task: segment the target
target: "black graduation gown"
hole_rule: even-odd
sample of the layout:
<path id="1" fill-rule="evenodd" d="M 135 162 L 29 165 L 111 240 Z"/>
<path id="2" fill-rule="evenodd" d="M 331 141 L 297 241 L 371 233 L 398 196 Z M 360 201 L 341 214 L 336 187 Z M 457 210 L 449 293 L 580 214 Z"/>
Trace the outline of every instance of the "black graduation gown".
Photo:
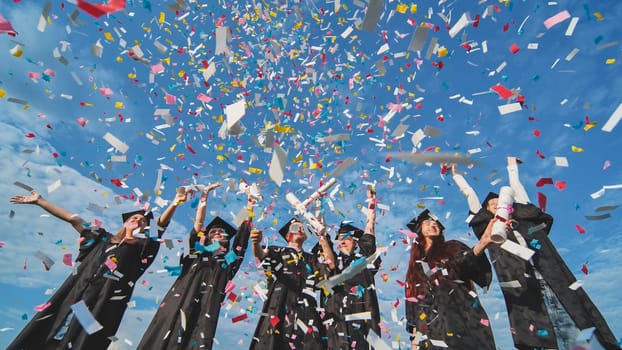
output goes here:
<path id="1" fill-rule="evenodd" d="M 112 234 L 100 228 L 82 230 L 76 272 L 68 277 L 63 284 L 49 300 L 50 306 L 43 311 L 38 312 L 8 347 L 8 349 L 31 349 L 35 350 L 48 349 L 106 349 L 109 345 L 118 328 L 131 297 L 136 282 L 151 264 L 156 256 L 160 245 L 158 241 L 151 238 L 138 238 L 135 243 L 111 243 Z M 71 312 L 71 305 L 83 300 L 92 315 L 104 328 L 89 335 Z M 61 328 L 69 320 L 65 335 L 59 336 Z M 109 261 L 116 261 L 116 266 Z"/>
<path id="2" fill-rule="evenodd" d="M 490 350 L 495 350 L 495 343 L 487 314 L 481 305 L 478 297 L 472 294 L 472 281 L 483 287 L 489 285 L 492 277 L 491 266 L 485 254 L 474 255 L 471 248 L 458 241 L 452 240 L 443 243 L 449 246 L 447 250 L 452 253 L 443 260 L 443 265 L 437 267 L 436 271 L 427 277 L 427 281 L 421 281 L 421 285 L 428 285 L 427 289 L 417 298 L 406 298 L 407 332 L 412 335 L 413 328 L 427 336 L 429 340 L 442 340 L 447 344 L 448 348 L 434 346 L 428 341 L 420 343 L 423 349 L 438 349 L 463 350 L 467 349 Z M 422 269 L 421 264 L 417 263 L 417 268 Z M 443 270 L 446 270 L 447 276 L 443 276 Z M 428 268 L 434 269 L 435 265 Z"/>
<path id="3" fill-rule="evenodd" d="M 227 262 L 224 254 L 214 254 L 207 252 L 197 255 L 187 255 L 182 258 L 182 272 L 164 297 L 159 308 L 143 336 L 137 348 L 149 350 L 156 349 L 212 349 L 221 305 L 225 297 L 225 288 L 228 282 L 232 280 L 240 267 L 248 244 L 250 229 L 250 221 L 245 221 L 239 228 L 227 257 L 231 262 Z M 197 232 L 192 228 L 189 239 L 191 250 L 198 238 Z"/>
<path id="4" fill-rule="evenodd" d="M 539 283 L 535 275 L 533 266 L 539 271 L 542 277 L 550 287 L 579 329 L 596 328 L 595 334 L 600 343 L 608 350 L 621 348 L 616 343 L 615 337 L 601 314 L 583 289 L 572 290 L 568 287 L 577 280 L 548 237 L 554 219 L 532 204 L 514 203 L 512 217 L 519 224 L 512 230 L 519 232 L 523 238 L 535 252 L 532 258 L 533 264 L 518 257 L 493 244 L 487 248 L 499 281 L 504 282 L 518 281 L 521 288 L 501 288 L 505 299 L 515 346 L 520 349 L 547 348 L 558 348 L 551 320 L 544 302 Z M 481 237 L 489 221 L 493 218 L 493 214 L 483 208 L 473 218 L 470 223 L 477 237 Z M 513 231 L 506 238 L 518 243 Z M 535 249 L 531 244 L 540 247 Z"/>
<path id="5" fill-rule="evenodd" d="M 325 323 L 327 327 L 328 349 L 334 350 L 357 349 L 369 349 L 369 345 L 366 339 L 370 329 L 374 330 L 377 334 L 381 334 L 379 325 L 380 319 L 379 305 L 375 288 L 374 276 L 380 266 L 380 258 L 377 258 L 373 269 L 367 268 L 340 286 L 333 288 L 334 292 L 321 299 L 326 312 Z M 369 234 L 365 234 L 358 240 L 359 252 L 347 255 L 340 252 L 336 254 L 336 267 L 335 274 L 342 273 L 353 261 L 366 258 L 374 254 L 376 247 L 375 237 Z M 371 312 L 371 319 L 363 320 L 346 321 L 346 316 L 362 312 Z"/>
<path id="6" fill-rule="evenodd" d="M 315 294 L 316 276 L 315 272 L 319 270 L 321 264 L 315 255 L 289 247 L 269 246 L 267 255 L 261 263 L 268 279 L 268 293 L 250 345 L 250 349 L 268 349 L 272 350 L 299 349 L 317 350 L 325 348 L 324 329 L 317 307 Z"/>

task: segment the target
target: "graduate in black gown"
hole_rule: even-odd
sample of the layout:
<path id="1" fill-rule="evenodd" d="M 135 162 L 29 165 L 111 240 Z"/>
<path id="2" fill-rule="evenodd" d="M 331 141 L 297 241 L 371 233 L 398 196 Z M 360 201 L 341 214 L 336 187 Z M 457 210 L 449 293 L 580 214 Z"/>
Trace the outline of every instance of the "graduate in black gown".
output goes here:
<path id="1" fill-rule="evenodd" d="M 406 278 L 406 307 L 407 331 L 411 334 L 412 350 L 423 349 L 439 349 L 462 350 L 466 349 L 495 350 L 495 344 L 488 317 L 475 292 L 473 282 L 484 288 L 490 284 L 492 276 L 490 264 L 483 250 L 492 242 L 490 236 L 493 220 L 477 244 L 472 248 L 457 240 L 444 241 L 444 227 L 437 218 L 426 209 L 407 224 L 410 230 L 417 233 L 418 237 L 413 243 Z"/>
<path id="2" fill-rule="evenodd" d="M 190 252 L 181 258 L 182 272 L 163 299 L 158 310 L 147 329 L 137 349 L 209 349 L 213 347 L 221 305 L 227 293 L 226 288 L 237 272 L 242 262 L 248 243 L 252 220 L 253 199 L 249 197 L 247 206 L 248 216 L 237 230 L 221 218 L 217 216 L 204 228 L 205 214 L 209 192 L 220 186 L 220 183 L 207 185 L 202 192 L 197 209 L 194 225 L 189 235 Z M 231 237 L 235 238 L 230 246 Z"/>
<path id="3" fill-rule="evenodd" d="M 153 262 L 158 252 L 160 245 L 159 239 L 169 223 L 179 203 L 186 199 L 185 189 L 180 188 L 171 204 L 157 220 L 157 230 L 151 228 L 152 236 L 138 237 L 149 225 L 153 213 L 142 210 L 122 214 L 123 225 L 115 235 L 102 228 L 87 225 L 82 218 L 44 199 L 35 191 L 29 196 L 16 196 L 10 199 L 13 204 L 35 204 L 54 216 L 69 223 L 80 235 L 79 253 L 76 259 L 77 268 L 65 281 L 48 301 L 49 307 L 37 313 L 8 347 L 15 350 L 24 349 L 34 350 L 51 349 L 86 349 L 91 350 L 106 349 L 116 333 L 131 297 L 136 282 Z M 80 323 L 87 319 L 81 315 L 92 316 L 96 322 Z"/>
<path id="4" fill-rule="evenodd" d="M 512 229 L 508 231 L 505 245 L 494 244 L 489 247 L 488 252 L 496 272 L 506 304 L 515 347 L 520 350 L 545 349 L 569 349 L 575 346 L 588 345 L 586 341 L 577 341 L 580 330 L 595 328 L 595 338 L 588 343 L 592 348 L 598 343 L 607 350 L 620 349 L 612 332 L 602 315 L 582 287 L 572 290 L 570 286 L 577 281 L 574 275 L 565 263 L 548 236 L 553 223 L 553 217 L 531 203 L 527 194 L 519 179 L 518 170 L 518 159 L 509 156 L 507 168 L 510 186 L 513 190 L 514 200 L 511 216 Z M 498 204 L 498 194 L 490 192 L 481 204 L 475 192 L 452 164 L 451 169 L 453 179 L 467 199 L 470 213 L 473 217 L 469 224 L 478 238 L 482 235 L 490 220 L 494 218 Z M 520 246 L 534 255 L 530 259 L 523 258 L 506 248 L 511 245 Z"/>
<path id="5" fill-rule="evenodd" d="M 305 225 L 298 218 L 293 218 L 278 231 L 288 241 L 288 246 L 269 246 L 264 249 L 261 245 L 262 235 L 261 231 L 254 231 L 251 235 L 253 255 L 261 261 L 267 280 L 268 293 L 263 305 L 261 316 L 257 325 L 249 349 L 268 349 L 272 350 L 299 349 L 317 350 L 326 348 L 325 333 L 320 314 L 317 309 L 316 290 L 316 285 L 322 277 L 318 271 L 324 270 L 325 266 L 332 265 L 334 258 L 327 239 L 325 231 L 317 233 L 317 237 L 325 253 L 322 257 L 304 251 L 303 246 L 308 234 Z"/>
<path id="6" fill-rule="evenodd" d="M 374 277 L 380 266 L 381 260 L 377 258 L 369 266 L 341 284 L 332 288 L 333 292 L 325 296 L 321 295 L 322 304 L 325 308 L 326 314 L 324 322 L 327 330 L 328 350 L 370 349 L 366 338 L 371 328 L 380 337 L 380 315 Z M 376 251 L 375 222 L 376 218 L 376 194 L 374 189 L 368 189 L 368 204 L 365 230 L 361 230 L 348 223 L 341 223 L 336 236 L 338 250 L 336 254 L 334 274 L 341 274 L 352 265 L 360 263 L 367 265 L 366 258 L 372 256 Z"/>

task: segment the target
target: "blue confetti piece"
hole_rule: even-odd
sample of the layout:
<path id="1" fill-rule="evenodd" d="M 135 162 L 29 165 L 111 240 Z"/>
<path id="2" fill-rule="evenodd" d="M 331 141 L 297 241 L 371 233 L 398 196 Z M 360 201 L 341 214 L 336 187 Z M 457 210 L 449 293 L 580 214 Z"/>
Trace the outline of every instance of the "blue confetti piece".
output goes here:
<path id="1" fill-rule="evenodd" d="M 168 276 L 178 276 L 181 274 L 182 266 L 180 265 L 176 266 L 165 266 L 163 267 L 167 270 Z"/>
<path id="2" fill-rule="evenodd" d="M 230 264 L 236 261 L 238 256 L 237 255 L 235 252 L 231 251 L 230 251 L 226 254 L 225 254 L 224 258 L 227 264 Z"/>

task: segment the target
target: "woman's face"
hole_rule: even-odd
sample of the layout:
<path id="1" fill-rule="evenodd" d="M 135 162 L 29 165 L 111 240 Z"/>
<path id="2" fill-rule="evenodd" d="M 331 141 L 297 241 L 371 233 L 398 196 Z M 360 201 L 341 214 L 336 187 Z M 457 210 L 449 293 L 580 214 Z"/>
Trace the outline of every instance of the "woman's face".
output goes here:
<path id="1" fill-rule="evenodd" d="M 436 220 L 431 219 L 427 219 L 422 222 L 421 227 L 421 232 L 424 238 L 431 237 L 437 237 L 441 235 L 441 230 Z"/>
<path id="2" fill-rule="evenodd" d="M 228 237 L 228 235 L 224 229 L 220 227 L 212 227 L 208 232 L 208 238 L 211 243 L 217 241 L 219 242 L 226 241 Z"/>
<path id="3" fill-rule="evenodd" d="M 124 227 L 129 228 L 133 231 L 134 230 L 138 228 L 139 228 L 141 232 L 142 232 L 147 225 L 147 221 L 145 217 L 143 215 L 139 214 L 135 214 L 128 218 L 124 224 Z"/>

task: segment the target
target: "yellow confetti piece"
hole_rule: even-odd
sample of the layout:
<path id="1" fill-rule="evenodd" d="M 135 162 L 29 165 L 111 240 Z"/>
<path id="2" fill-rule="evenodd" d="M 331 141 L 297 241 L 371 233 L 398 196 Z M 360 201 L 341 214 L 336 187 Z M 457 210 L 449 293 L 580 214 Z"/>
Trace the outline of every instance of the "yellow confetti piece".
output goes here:
<path id="1" fill-rule="evenodd" d="M 105 39 L 109 41 L 113 41 L 113 42 L 115 41 L 114 38 L 110 32 L 105 32 L 104 35 Z"/>
<path id="2" fill-rule="evenodd" d="M 594 127 L 599 123 L 596 122 L 591 122 L 589 123 L 584 126 L 584 130 L 587 131 Z"/>
<path id="3" fill-rule="evenodd" d="M 615 58 L 610 58 L 608 59 L 607 59 L 605 63 L 609 65 L 609 64 L 613 64 L 617 61 L 616 60 Z"/>
<path id="4" fill-rule="evenodd" d="M 248 169 L 250 173 L 255 174 L 262 174 L 262 169 L 258 168 L 249 167 L 251 168 Z"/>
<path id="5" fill-rule="evenodd" d="M 165 21 L 165 14 L 164 12 L 160 12 L 159 18 L 158 20 L 159 24 L 163 24 Z"/>
<path id="6" fill-rule="evenodd" d="M 129 73 L 128 76 L 129 79 L 135 79 L 137 77 L 136 73 Z"/>
<path id="7" fill-rule="evenodd" d="M 444 47 L 438 50 L 438 56 L 439 58 L 444 57 L 448 54 L 448 49 Z"/>
<path id="8" fill-rule="evenodd" d="M 410 12 L 413 14 L 417 12 L 418 8 L 418 5 L 416 4 L 411 4 L 410 8 Z"/>
<path id="9" fill-rule="evenodd" d="M 118 101 L 114 103 L 114 107 L 118 109 L 123 109 L 124 107 L 124 106 L 123 102 Z"/>
<path id="10" fill-rule="evenodd" d="M 595 12 L 594 15 L 596 17 L 598 21 L 602 21 L 603 19 L 603 15 L 599 12 Z"/>
<path id="11" fill-rule="evenodd" d="M 408 5 L 404 4 L 398 4 L 396 8 L 396 11 L 402 14 L 405 14 L 408 9 Z"/>
<path id="12" fill-rule="evenodd" d="M 584 151 L 584 149 L 573 145 L 571 147 L 572 152 L 579 153 L 583 153 Z"/>
<path id="13" fill-rule="evenodd" d="M 176 147 L 176 144 L 173 144 L 170 148 L 169 146 L 169 151 L 172 152 L 173 152 Z"/>
<path id="14" fill-rule="evenodd" d="M 419 316 L 420 320 L 423 320 L 427 318 L 427 315 L 426 314 L 422 312 Z"/>
<path id="15" fill-rule="evenodd" d="M 123 61 L 122 57 L 118 56 L 116 58 L 116 62 L 119 63 L 123 62 Z"/>
<path id="16" fill-rule="evenodd" d="M 6 91 L 2 89 L 0 89 L 0 98 L 2 98 L 6 95 Z"/>
<path id="17" fill-rule="evenodd" d="M 425 205 L 417 203 L 416 205 L 418 209 L 425 209 L 426 207 Z"/>
<path id="18" fill-rule="evenodd" d="M 276 125 L 274 126 L 274 130 L 275 132 L 288 133 L 292 133 L 296 130 L 294 128 L 287 126 Z"/>

